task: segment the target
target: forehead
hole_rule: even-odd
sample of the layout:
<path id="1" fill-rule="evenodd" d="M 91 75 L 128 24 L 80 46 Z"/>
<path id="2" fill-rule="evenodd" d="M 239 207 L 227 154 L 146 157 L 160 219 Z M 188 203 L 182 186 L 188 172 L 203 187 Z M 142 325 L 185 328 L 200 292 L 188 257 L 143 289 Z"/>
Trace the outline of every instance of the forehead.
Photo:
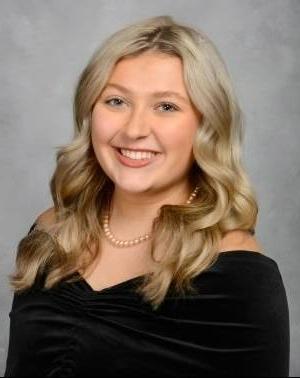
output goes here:
<path id="1" fill-rule="evenodd" d="M 115 66 L 104 88 L 112 88 L 120 90 L 129 95 L 141 94 L 152 97 L 172 96 L 176 97 L 182 101 L 189 102 L 188 94 L 186 88 L 183 77 L 183 72 L 181 58 L 164 54 L 145 53 L 135 57 L 126 57 L 119 61 Z"/>
<path id="2" fill-rule="evenodd" d="M 167 90 L 161 90 L 159 91 L 149 92 L 147 95 L 148 97 L 159 98 L 167 96 L 168 97 L 172 97 L 177 98 L 177 99 L 186 103 L 189 103 L 189 99 L 184 95 L 179 92 L 175 91 Z M 105 89 L 114 88 L 115 88 L 125 93 L 130 95 L 134 95 L 134 91 L 124 86 L 117 83 L 115 83 L 109 82 L 105 87 Z"/>

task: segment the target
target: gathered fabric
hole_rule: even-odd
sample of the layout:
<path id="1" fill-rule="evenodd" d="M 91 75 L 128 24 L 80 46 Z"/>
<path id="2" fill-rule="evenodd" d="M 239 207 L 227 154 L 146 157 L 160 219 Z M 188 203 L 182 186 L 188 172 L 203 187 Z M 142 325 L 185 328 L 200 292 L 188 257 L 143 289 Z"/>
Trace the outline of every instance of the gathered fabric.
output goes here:
<path id="1" fill-rule="evenodd" d="M 277 263 L 271 258 L 258 252 L 242 250 L 220 252 L 217 262 L 209 269 L 194 279 L 194 286 L 199 289 L 199 293 L 180 296 L 167 295 L 159 309 L 155 311 L 134 290 L 144 276 L 136 277 L 99 291 L 94 290 L 84 279 L 70 283 L 64 281 L 51 289 L 45 289 L 39 283 L 21 294 L 14 294 L 10 314 L 10 332 L 5 377 L 14 376 L 71 377 L 82 375 L 104 377 L 156 377 L 257 376 L 288 376 L 290 345 L 289 311 L 285 288 Z"/>

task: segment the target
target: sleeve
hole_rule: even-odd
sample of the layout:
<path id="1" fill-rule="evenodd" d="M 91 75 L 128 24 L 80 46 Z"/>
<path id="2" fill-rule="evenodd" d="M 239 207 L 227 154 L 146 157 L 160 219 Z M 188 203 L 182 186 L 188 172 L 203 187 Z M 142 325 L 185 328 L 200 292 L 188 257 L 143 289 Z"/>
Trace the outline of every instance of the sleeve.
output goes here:
<path id="1" fill-rule="evenodd" d="M 18 376 L 31 377 L 36 377 L 42 374 L 38 369 L 36 357 L 36 342 L 38 334 L 38 331 L 35 326 L 35 320 L 38 313 L 39 302 L 35 302 L 34 295 L 33 297 L 29 291 L 21 294 L 14 294 L 11 310 L 9 314 L 10 321 L 9 330 L 9 335 L 8 348 L 4 373 L 4 377 L 14 377 Z"/>
<path id="2" fill-rule="evenodd" d="M 272 271 L 262 281 L 261 293 L 257 293 L 253 298 L 254 303 L 249 305 L 250 309 L 255 310 L 255 298 L 257 298 L 257 308 L 258 312 L 257 317 L 258 326 L 261 326 L 261 359 L 262 365 L 260 370 L 260 362 L 258 359 L 258 369 L 255 371 L 266 376 L 274 376 L 289 377 L 290 349 L 290 333 L 289 310 L 286 292 L 280 272 L 276 263 L 275 263 Z"/>
<path id="3" fill-rule="evenodd" d="M 246 376 L 289 377 L 290 351 L 290 331 L 289 310 L 285 287 L 277 264 L 274 260 L 270 259 L 259 264 L 246 264 L 239 267 L 239 272 L 232 276 L 234 282 L 227 285 L 233 288 L 232 303 L 236 312 L 234 316 L 236 323 L 234 329 L 226 342 L 227 348 L 227 359 L 223 360 L 224 372 L 229 375 Z"/>
<path id="4" fill-rule="evenodd" d="M 30 355 L 29 353 L 30 349 L 26 343 L 26 340 L 30 340 L 31 337 L 29 335 L 25 337 L 21 330 L 26 330 L 26 327 L 21 327 L 19 323 L 20 323 L 20 318 L 18 317 L 18 313 L 19 309 L 23 306 L 26 301 L 26 292 L 19 294 L 14 293 L 10 312 L 9 313 L 10 322 L 9 329 L 9 338 L 8 347 L 4 377 L 23 376 L 36 376 L 36 372 L 29 371 L 34 364 L 30 362 Z M 34 230 L 37 225 L 35 221 L 31 226 L 27 235 L 28 235 Z"/>

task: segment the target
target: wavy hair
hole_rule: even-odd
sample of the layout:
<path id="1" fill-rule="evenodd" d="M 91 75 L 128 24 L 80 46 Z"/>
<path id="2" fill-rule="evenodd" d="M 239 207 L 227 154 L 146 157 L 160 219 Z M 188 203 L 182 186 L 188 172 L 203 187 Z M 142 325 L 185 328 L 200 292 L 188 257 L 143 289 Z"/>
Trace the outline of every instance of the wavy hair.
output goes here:
<path id="1" fill-rule="evenodd" d="M 193 145 L 194 162 L 189 177 L 201 189 L 191 204 L 177 205 L 163 205 L 152 226 L 151 255 L 156 269 L 143 276 L 143 280 L 136 289 L 154 309 L 158 308 L 171 288 L 177 293 L 184 294 L 188 291 L 194 292 L 193 279 L 213 265 L 217 259 L 219 243 L 226 232 L 237 229 L 247 231 L 253 234 L 258 212 L 256 195 L 241 160 L 241 147 L 244 135 L 243 117 L 226 66 L 213 42 L 201 30 L 176 22 L 169 16 L 158 16 L 128 25 L 107 38 L 95 52 L 82 72 L 76 85 L 73 104 L 74 122 L 74 134 L 70 143 L 57 147 L 55 169 L 49 184 L 54 205 L 55 217 L 53 223 L 39 226 L 20 241 L 17 250 L 15 274 L 10 274 L 10 283 L 16 293 L 31 287 L 38 277 L 44 276 L 43 287 L 49 289 L 64 279 L 70 282 L 77 280 L 72 274 L 88 267 L 101 252 L 100 241 L 104 234 L 103 226 L 100 220 L 109 205 L 114 184 L 107 176 L 96 159 L 91 142 L 91 112 L 116 63 L 124 57 L 137 56 L 146 50 L 180 57 L 183 64 L 184 81 L 191 101 L 203 116 L 197 130 Z M 156 259 L 155 254 L 161 258 Z"/>

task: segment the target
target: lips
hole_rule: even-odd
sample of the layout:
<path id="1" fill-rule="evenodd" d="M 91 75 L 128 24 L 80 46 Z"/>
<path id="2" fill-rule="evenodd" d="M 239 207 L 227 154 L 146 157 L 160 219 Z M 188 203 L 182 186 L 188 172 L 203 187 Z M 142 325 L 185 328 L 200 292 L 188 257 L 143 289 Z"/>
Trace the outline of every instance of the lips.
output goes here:
<path id="1" fill-rule="evenodd" d="M 157 161 L 161 156 L 162 154 L 159 153 L 153 156 L 149 159 L 139 159 L 141 160 L 130 159 L 130 158 L 123 155 L 122 154 L 120 151 L 120 149 L 115 147 L 114 150 L 116 151 L 116 155 L 118 159 L 118 160 L 122 165 L 133 168 L 140 168 L 145 166 L 150 165 Z"/>

